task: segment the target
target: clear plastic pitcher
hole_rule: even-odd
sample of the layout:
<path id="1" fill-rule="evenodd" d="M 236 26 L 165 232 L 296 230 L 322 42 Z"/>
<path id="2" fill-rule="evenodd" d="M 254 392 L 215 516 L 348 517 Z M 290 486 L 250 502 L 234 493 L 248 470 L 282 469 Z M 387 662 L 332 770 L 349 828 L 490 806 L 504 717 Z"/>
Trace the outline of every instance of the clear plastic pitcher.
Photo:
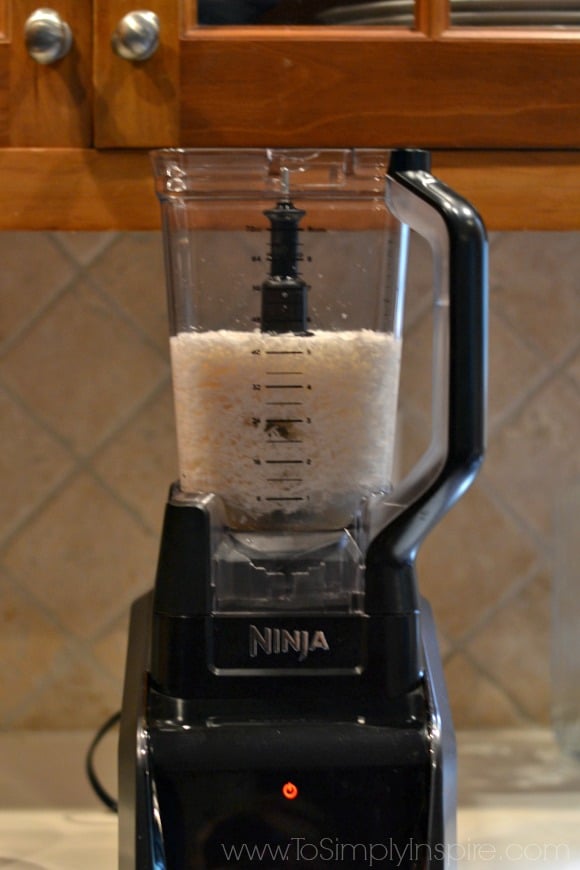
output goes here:
<path id="1" fill-rule="evenodd" d="M 371 563 L 387 548 L 385 531 L 407 548 L 402 564 L 413 558 L 420 540 L 473 477 L 481 459 L 485 327 L 482 312 L 485 240 L 479 217 L 468 204 L 429 174 L 429 154 L 415 150 L 173 149 L 153 152 L 152 158 L 163 219 L 180 476 L 171 502 L 199 507 L 211 522 L 211 601 L 216 610 L 296 608 L 360 608 Z M 428 240 L 433 253 L 433 373 L 431 442 L 423 456 L 393 491 L 393 470 L 407 253 L 410 228 Z"/>
<path id="2" fill-rule="evenodd" d="M 391 213 L 385 200 L 386 151 L 165 150 L 153 154 L 158 192 L 162 204 L 171 324 L 171 355 L 174 386 L 181 488 L 184 493 L 215 493 L 222 500 L 228 525 L 235 529 L 327 530 L 350 526 L 369 496 L 391 489 L 400 358 L 406 228 Z"/>

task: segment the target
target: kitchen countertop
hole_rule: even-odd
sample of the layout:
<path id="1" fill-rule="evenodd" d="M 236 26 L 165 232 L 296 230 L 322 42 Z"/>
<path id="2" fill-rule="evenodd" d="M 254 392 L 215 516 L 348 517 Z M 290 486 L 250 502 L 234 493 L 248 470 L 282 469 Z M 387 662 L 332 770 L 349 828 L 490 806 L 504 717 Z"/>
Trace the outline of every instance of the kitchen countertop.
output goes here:
<path id="1" fill-rule="evenodd" d="M 458 735 L 459 785 L 458 842 L 452 845 L 458 858 L 458 870 L 479 870 L 516 866 L 533 870 L 580 870 L 580 762 L 561 755 L 549 730 L 528 730 L 464 732 Z M 84 776 L 84 755 L 93 735 L 80 732 L 0 733 L 0 869 L 5 870 L 116 870 L 117 820 L 113 814 L 101 808 Z M 115 794 L 115 735 L 109 735 L 97 752 L 96 765 L 101 780 L 108 791 Z"/>

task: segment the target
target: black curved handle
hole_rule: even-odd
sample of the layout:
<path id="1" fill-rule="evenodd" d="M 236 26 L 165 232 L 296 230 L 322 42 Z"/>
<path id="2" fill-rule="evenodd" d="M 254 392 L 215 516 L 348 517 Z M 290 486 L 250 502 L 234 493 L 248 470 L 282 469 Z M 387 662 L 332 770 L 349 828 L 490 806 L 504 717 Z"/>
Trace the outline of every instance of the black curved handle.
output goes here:
<path id="1" fill-rule="evenodd" d="M 487 240 L 482 219 L 470 204 L 429 173 L 430 164 L 428 152 L 414 150 L 393 151 L 388 176 L 428 206 L 435 221 L 442 221 L 447 235 L 449 252 L 449 327 L 448 438 L 446 459 L 435 480 L 372 541 L 367 554 L 367 612 L 405 612 L 418 607 L 418 597 L 414 575 L 414 564 L 419 545 L 431 529 L 471 484 L 483 459 L 485 444 L 485 407 L 487 377 Z"/>

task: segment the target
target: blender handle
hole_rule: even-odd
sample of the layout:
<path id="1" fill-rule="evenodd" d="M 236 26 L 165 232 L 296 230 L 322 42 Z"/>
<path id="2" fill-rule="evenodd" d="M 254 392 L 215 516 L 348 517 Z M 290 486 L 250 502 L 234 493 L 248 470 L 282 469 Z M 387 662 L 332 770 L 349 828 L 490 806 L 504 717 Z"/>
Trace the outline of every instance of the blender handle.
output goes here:
<path id="1" fill-rule="evenodd" d="M 485 403 L 487 380 L 487 242 L 485 228 L 479 215 L 470 204 L 429 173 L 430 161 L 428 151 L 401 149 L 392 153 L 388 174 L 391 191 L 389 204 L 395 216 L 448 253 L 447 257 L 437 257 L 439 274 L 434 275 L 442 293 L 448 293 L 448 322 L 449 342 L 448 367 L 447 449 L 434 479 L 430 479 L 411 501 L 372 541 L 367 552 L 367 605 L 369 612 L 406 612 L 419 606 L 415 579 L 414 564 L 419 546 L 435 524 L 467 489 L 475 477 L 482 461 L 485 447 Z"/>

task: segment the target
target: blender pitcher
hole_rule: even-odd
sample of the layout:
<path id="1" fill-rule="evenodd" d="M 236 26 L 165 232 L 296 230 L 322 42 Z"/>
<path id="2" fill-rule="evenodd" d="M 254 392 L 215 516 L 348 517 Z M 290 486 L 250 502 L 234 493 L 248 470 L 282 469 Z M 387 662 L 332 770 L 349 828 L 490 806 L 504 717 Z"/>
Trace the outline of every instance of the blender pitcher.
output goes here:
<path id="1" fill-rule="evenodd" d="M 358 844 L 384 838 L 388 819 L 393 844 L 424 843 L 431 854 L 384 866 L 450 868 L 454 863 L 442 846 L 454 840 L 454 741 L 430 610 L 417 591 L 414 563 L 421 540 L 474 479 L 483 455 L 486 333 L 486 244 L 484 227 L 473 208 L 430 174 L 429 154 L 419 150 L 335 149 L 168 149 L 152 152 L 156 189 L 161 204 L 169 305 L 171 359 L 179 457 L 179 481 L 172 486 L 166 510 L 155 589 L 133 607 L 120 742 L 120 852 L 122 869 L 222 867 L 206 858 L 228 818 L 232 848 L 279 823 L 276 838 L 303 828 Z M 433 254 L 433 376 L 431 441 L 423 456 L 399 483 L 393 472 L 407 258 L 411 229 L 428 240 Z M 249 811 L 238 819 L 240 800 Z"/>
<path id="2" fill-rule="evenodd" d="M 225 153 L 157 155 L 158 189 L 162 198 L 172 313 L 171 354 L 177 424 L 181 489 L 184 494 L 215 493 L 222 503 L 228 528 L 253 532 L 317 532 L 351 526 L 369 495 L 390 489 L 401 342 L 401 293 L 393 266 L 406 237 L 380 197 L 383 180 L 377 180 L 385 154 L 247 152 L 233 156 Z"/>
<path id="3" fill-rule="evenodd" d="M 213 540 L 211 583 L 215 608 L 229 610 L 264 608 L 358 608 L 364 594 L 364 561 L 368 545 L 427 485 L 444 463 L 447 445 L 449 369 L 447 231 L 436 222 L 422 198 L 388 172 L 389 160 L 415 174 L 427 155 L 416 151 L 346 150 L 167 150 L 153 152 L 157 191 L 162 206 L 180 478 L 174 499 L 189 501 L 211 497 Z M 435 254 L 435 345 L 432 443 L 426 455 L 397 492 L 393 492 L 393 466 L 409 226 L 428 237 Z"/>

